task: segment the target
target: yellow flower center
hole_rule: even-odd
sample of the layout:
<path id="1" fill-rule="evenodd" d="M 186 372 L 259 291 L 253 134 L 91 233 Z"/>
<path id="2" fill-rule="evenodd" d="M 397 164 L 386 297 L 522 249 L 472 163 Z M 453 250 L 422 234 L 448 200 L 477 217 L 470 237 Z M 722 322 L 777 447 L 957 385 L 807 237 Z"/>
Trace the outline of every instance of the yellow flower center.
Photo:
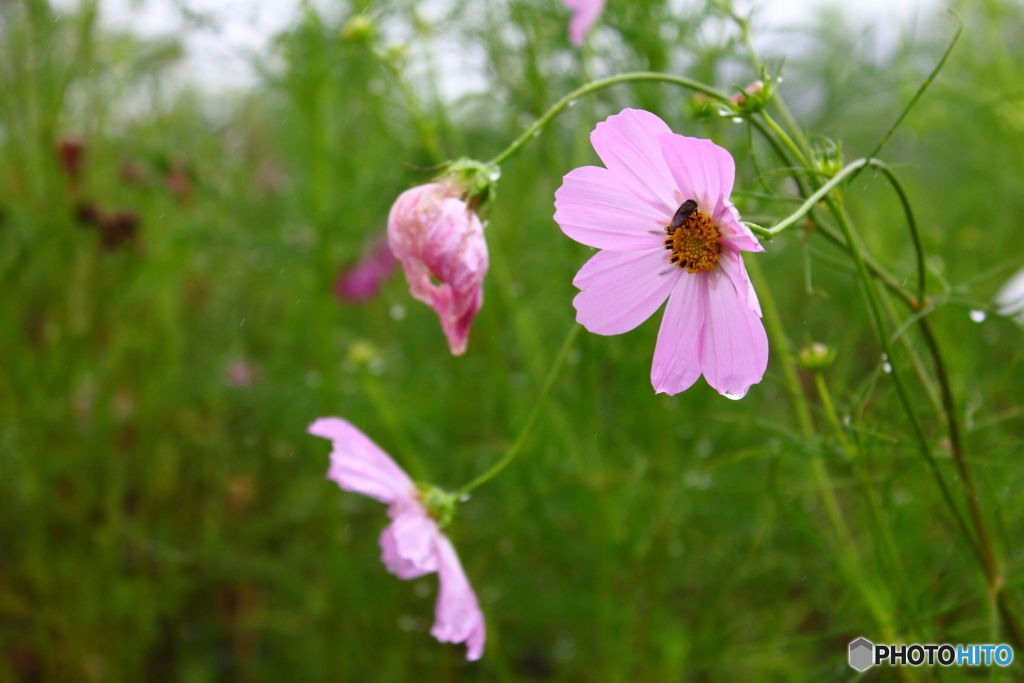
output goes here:
<path id="1" fill-rule="evenodd" d="M 665 248 L 673 253 L 669 260 L 692 274 L 708 270 L 716 266 L 721 248 L 718 231 L 710 219 L 699 211 L 692 211 L 681 224 L 673 230 L 672 223 L 665 227 L 668 237 L 664 242 Z"/>

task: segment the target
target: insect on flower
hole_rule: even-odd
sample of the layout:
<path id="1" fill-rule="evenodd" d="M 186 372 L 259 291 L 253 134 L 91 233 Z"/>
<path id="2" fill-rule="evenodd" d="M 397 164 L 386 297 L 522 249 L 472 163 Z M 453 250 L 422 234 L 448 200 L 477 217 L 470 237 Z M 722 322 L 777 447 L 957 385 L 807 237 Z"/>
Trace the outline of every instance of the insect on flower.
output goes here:
<path id="1" fill-rule="evenodd" d="M 647 111 L 627 109 L 599 124 L 590 136 L 593 146 L 607 167 L 580 167 L 567 174 L 555 195 L 556 221 L 569 238 L 602 250 L 582 267 L 573 282 L 582 291 L 573 299 L 578 321 L 594 334 L 621 334 L 638 326 L 668 300 L 657 341 L 651 377 L 656 392 L 674 394 L 689 388 L 703 374 L 709 385 L 727 397 L 739 399 L 764 376 L 769 351 L 758 301 L 739 252 L 764 250 L 747 226 L 743 225 L 730 199 L 736 169 L 730 153 L 710 141 L 674 134 L 662 120 Z"/>

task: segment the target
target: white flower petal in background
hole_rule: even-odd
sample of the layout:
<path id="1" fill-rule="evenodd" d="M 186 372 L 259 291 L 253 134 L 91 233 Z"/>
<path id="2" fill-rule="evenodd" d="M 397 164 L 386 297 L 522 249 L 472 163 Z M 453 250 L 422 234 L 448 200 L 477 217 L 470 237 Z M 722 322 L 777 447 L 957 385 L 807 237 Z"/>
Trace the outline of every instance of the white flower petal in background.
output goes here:
<path id="1" fill-rule="evenodd" d="M 1016 316 L 1017 321 L 1024 324 L 1024 269 L 1021 269 L 1006 282 L 994 298 L 994 302 L 1001 314 L 1009 316 Z"/>

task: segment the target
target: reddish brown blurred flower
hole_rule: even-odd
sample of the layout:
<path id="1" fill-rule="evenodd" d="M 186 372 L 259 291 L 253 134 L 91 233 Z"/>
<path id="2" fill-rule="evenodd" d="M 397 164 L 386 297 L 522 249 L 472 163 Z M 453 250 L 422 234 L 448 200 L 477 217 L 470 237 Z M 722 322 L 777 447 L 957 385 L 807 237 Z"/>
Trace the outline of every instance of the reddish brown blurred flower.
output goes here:
<path id="1" fill-rule="evenodd" d="M 265 191 L 270 192 L 274 192 L 282 187 L 286 179 L 286 174 L 282 165 L 272 158 L 267 158 L 262 160 L 256 170 L 256 179 L 259 186 Z"/>
<path id="2" fill-rule="evenodd" d="M 83 202 L 76 207 L 75 216 L 77 222 L 84 226 L 94 226 L 99 225 L 102 221 L 102 214 L 99 208 L 94 204 L 90 202 Z"/>
<path id="3" fill-rule="evenodd" d="M 394 273 L 396 261 L 388 245 L 386 236 L 381 236 L 373 241 L 357 264 L 339 276 L 334 287 L 336 295 L 343 300 L 360 303 L 368 301 L 375 297 L 382 286 Z"/>
<path id="4" fill-rule="evenodd" d="M 102 246 L 110 251 L 136 239 L 139 221 L 135 212 L 123 211 L 113 215 L 103 218 L 98 225 Z"/>
<path id="5" fill-rule="evenodd" d="M 59 162 L 62 168 L 68 175 L 75 184 L 79 181 L 81 173 L 81 164 L 84 151 L 84 143 L 78 140 L 70 138 L 66 138 L 59 141 L 56 146 L 56 154 Z"/>
<path id="6" fill-rule="evenodd" d="M 119 169 L 119 174 L 123 182 L 134 185 L 143 183 L 145 179 L 145 175 L 143 170 L 138 164 L 133 161 L 128 160 L 123 162 Z"/>
<path id="7" fill-rule="evenodd" d="M 175 167 L 166 174 L 164 178 L 165 185 L 172 192 L 179 203 L 186 204 L 191 201 L 192 193 L 192 182 L 189 173 L 181 167 Z"/>

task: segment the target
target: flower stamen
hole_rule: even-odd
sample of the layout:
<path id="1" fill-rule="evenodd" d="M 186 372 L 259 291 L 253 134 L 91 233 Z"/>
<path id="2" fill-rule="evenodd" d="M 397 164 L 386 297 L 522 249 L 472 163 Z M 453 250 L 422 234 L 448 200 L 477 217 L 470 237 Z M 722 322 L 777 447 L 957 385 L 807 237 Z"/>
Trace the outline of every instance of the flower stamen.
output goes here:
<path id="1" fill-rule="evenodd" d="M 710 219 L 699 211 L 693 211 L 682 223 L 679 227 L 673 228 L 671 222 L 666 228 L 667 237 L 664 242 L 664 247 L 673 253 L 668 260 L 692 274 L 709 270 L 716 265 L 721 249 L 718 231 Z"/>

